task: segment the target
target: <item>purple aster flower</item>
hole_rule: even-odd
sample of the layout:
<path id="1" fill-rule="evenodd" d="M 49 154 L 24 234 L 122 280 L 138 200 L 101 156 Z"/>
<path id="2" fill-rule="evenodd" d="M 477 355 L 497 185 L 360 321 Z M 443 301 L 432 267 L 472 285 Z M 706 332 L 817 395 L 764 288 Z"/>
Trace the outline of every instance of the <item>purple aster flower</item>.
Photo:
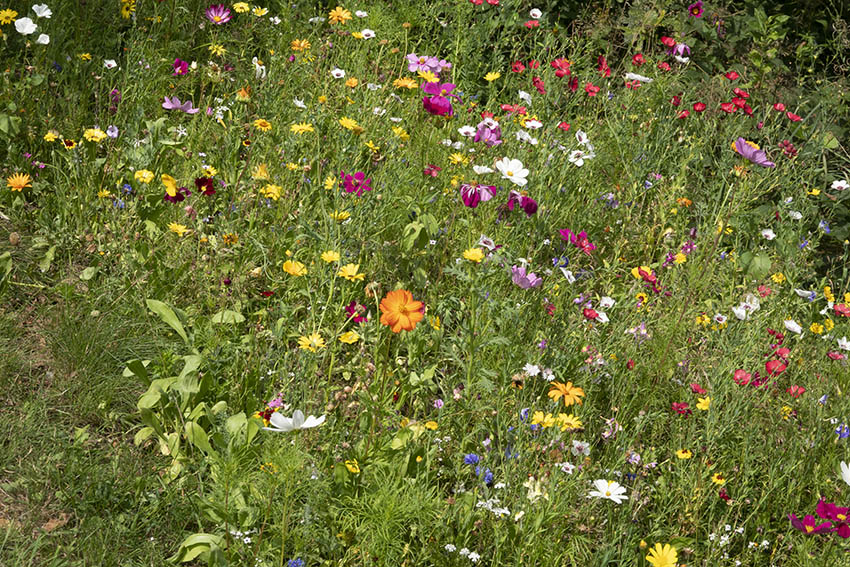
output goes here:
<path id="1" fill-rule="evenodd" d="M 488 201 L 494 197 L 497 191 L 496 186 L 476 185 L 465 183 L 460 186 L 460 195 L 465 206 L 472 208 L 476 208 L 480 202 L 484 202 Z"/>
<path id="2" fill-rule="evenodd" d="M 476 133 L 474 138 L 474 142 L 484 142 L 488 147 L 492 147 L 502 143 L 501 136 L 502 135 L 499 123 L 489 117 L 478 124 Z"/>
<path id="3" fill-rule="evenodd" d="M 736 151 L 742 156 L 750 161 L 754 164 L 759 166 L 771 168 L 775 167 L 775 163 L 768 160 L 765 152 L 754 147 L 743 138 L 739 136 L 734 144 Z"/>
<path id="4" fill-rule="evenodd" d="M 223 4 L 214 4 L 216 5 L 211 5 L 206 9 L 205 14 L 209 21 L 217 25 L 222 25 L 230 21 L 231 17 L 231 11 Z"/>
<path id="5" fill-rule="evenodd" d="M 519 267 L 514 265 L 512 268 L 512 282 L 523 289 L 528 289 L 532 287 L 539 287 L 542 283 L 542 278 L 538 277 L 534 272 L 527 273 L 525 266 Z"/>
<path id="6" fill-rule="evenodd" d="M 199 112 L 199 109 L 193 107 L 192 101 L 188 100 L 182 104 L 179 98 L 175 96 L 170 99 L 166 96 L 164 101 L 162 104 L 162 108 L 169 110 L 180 110 L 189 114 L 195 114 Z"/>

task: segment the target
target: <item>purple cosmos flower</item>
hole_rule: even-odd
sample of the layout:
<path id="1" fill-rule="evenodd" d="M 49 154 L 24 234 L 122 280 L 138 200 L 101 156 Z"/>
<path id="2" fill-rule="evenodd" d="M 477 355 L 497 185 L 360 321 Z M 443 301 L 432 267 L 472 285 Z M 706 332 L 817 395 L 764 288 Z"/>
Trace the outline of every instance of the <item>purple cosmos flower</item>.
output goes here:
<path id="1" fill-rule="evenodd" d="M 162 104 L 162 108 L 169 110 L 180 110 L 189 114 L 195 114 L 199 112 L 199 108 L 193 108 L 192 101 L 188 100 L 182 104 L 179 98 L 175 96 L 170 99 L 166 96 L 164 101 Z"/>
<path id="2" fill-rule="evenodd" d="M 453 116 L 453 108 L 451 102 L 448 97 L 461 98 L 456 95 L 449 93 L 456 88 L 456 84 L 448 83 L 433 82 L 423 84 L 421 88 L 424 92 L 433 96 L 423 98 L 423 105 L 425 110 L 432 114 L 438 115 Z"/>
<path id="3" fill-rule="evenodd" d="M 357 172 L 353 175 L 346 175 L 342 170 L 340 176 L 341 180 L 340 185 L 347 193 L 355 193 L 358 197 L 362 196 L 364 191 L 371 191 L 371 178 L 365 179 L 365 172 Z"/>
<path id="4" fill-rule="evenodd" d="M 542 278 L 538 277 L 534 272 L 527 273 L 525 266 L 519 267 L 515 265 L 512 268 L 512 282 L 523 289 L 528 289 L 532 287 L 539 287 L 542 283 Z"/>
<path id="5" fill-rule="evenodd" d="M 513 211 L 516 204 L 520 204 L 519 205 L 529 218 L 538 210 L 538 205 L 535 200 L 519 193 L 519 192 L 512 190 L 510 193 L 507 208 L 512 211 Z"/>
<path id="6" fill-rule="evenodd" d="M 420 71 L 425 72 L 430 71 L 439 73 L 441 66 L 441 62 L 436 57 L 430 56 L 418 56 L 414 53 L 411 53 L 406 56 L 408 63 L 408 70 L 411 72 L 416 72 Z"/>
<path id="7" fill-rule="evenodd" d="M 764 167 L 771 168 L 775 167 L 775 163 L 768 160 L 765 152 L 754 147 L 742 137 L 739 137 L 734 143 L 736 151 L 742 156 L 750 161 L 754 164 Z"/>
<path id="8" fill-rule="evenodd" d="M 690 56 L 691 52 L 690 47 L 686 44 L 682 43 L 678 43 L 672 48 L 672 53 L 675 55 L 684 57 L 685 56 Z"/>
<path id="9" fill-rule="evenodd" d="M 837 506 L 835 503 L 828 503 L 822 499 L 817 503 L 816 512 L 820 518 L 827 519 L 835 523 L 834 529 L 841 538 L 846 539 L 850 537 L 850 525 L 847 524 L 850 519 L 850 508 Z"/>
<path id="10" fill-rule="evenodd" d="M 465 206 L 472 208 L 476 208 L 480 202 L 484 202 L 488 201 L 494 197 L 497 191 L 496 186 L 476 185 L 465 183 L 460 186 L 460 195 Z"/>
<path id="11" fill-rule="evenodd" d="M 818 524 L 815 516 L 806 515 L 802 521 L 793 514 L 789 514 L 788 517 L 791 521 L 792 527 L 808 535 L 826 531 L 831 531 L 832 527 L 832 523 L 828 521 Z"/>
<path id="12" fill-rule="evenodd" d="M 568 229 L 560 229 L 560 233 L 562 240 L 570 242 L 586 254 L 590 255 L 592 251 L 596 249 L 596 245 L 591 243 L 588 238 L 587 234 L 584 230 L 577 234 Z"/>
<path id="13" fill-rule="evenodd" d="M 700 18 L 703 14 L 703 2 L 700 0 L 698 0 L 692 4 L 688 8 L 688 14 L 693 17 Z"/>
<path id="14" fill-rule="evenodd" d="M 188 73 L 189 63 L 178 58 L 175 58 L 173 65 L 173 71 L 172 76 L 178 76 L 185 75 Z"/>
<path id="15" fill-rule="evenodd" d="M 214 4 L 216 5 L 211 5 L 206 9 L 205 14 L 209 21 L 217 25 L 222 25 L 230 21 L 231 17 L 231 11 L 223 4 Z"/>
<path id="16" fill-rule="evenodd" d="M 499 123 L 489 117 L 478 124 L 476 133 L 474 138 L 474 142 L 484 142 L 488 147 L 492 147 L 502 143 L 501 136 L 501 129 Z"/>

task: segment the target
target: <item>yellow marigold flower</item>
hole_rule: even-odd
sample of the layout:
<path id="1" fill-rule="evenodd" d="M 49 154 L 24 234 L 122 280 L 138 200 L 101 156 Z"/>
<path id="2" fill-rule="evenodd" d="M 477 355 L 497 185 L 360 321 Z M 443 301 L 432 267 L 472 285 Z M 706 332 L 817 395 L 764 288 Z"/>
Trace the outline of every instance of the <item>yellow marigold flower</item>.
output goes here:
<path id="1" fill-rule="evenodd" d="M 256 119 L 253 124 L 257 128 L 262 131 L 266 132 L 271 131 L 272 127 L 271 123 L 264 119 Z"/>
<path id="2" fill-rule="evenodd" d="M 271 199 L 275 201 L 279 200 L 281 193 L 282 188 L 277 185 L 270 184 L 263 187 L 259 192 L 266 198 Z"/>
<path id="3" fill-rule="evenodd" d="M 352 460 L 345 460 L 344 465 L 349 472 L 353 474 L 359 474 L 361 471 L 358 463 L 356 459 Z"/>
<path id="4" fill-rule="evenodd" d="M 363 39 L 364 37 L 363 33 L 361 32 L 352 32 L 351 35 L 353 38 L 358 39 Z"/>
<path id="5" fill-rule="evenodd" d="M 824 331 L 824 326 L 818 323 L 815 322 L 810 325 L 810 331 L 815 334 L 822 334 Z"/>
<path id="6" fill-rule="evenodd" d="M 484 256 L 482 249 L 475 247 L 468 249 L 463 252 L 463 257 L 468 260 L 472 262 L 479 263 L 483 260 Z"/>
<path id="7" fill-rule="evenodd" d="M 827 318 L 824 322 L 824 329 L 828 332 L 832 331 L 835 325 L 833 321 L 832 320 Z"/>
<path id="8" fill-rule="evenodd" d="M 28 174 L 16 173 L 11 176 L 7 178 L 7 186 L 13 191 L 21 192 L 25 187 L 31 187 L 31 178 Z"/>
<path id="9" fill-rule="evenodd" d="M 562 432 L 567 431 L 573 431 L 582 429 L 583 425 L 580 419 L 572 414 L 559 413 L 557 417 L 557 424 Z"/>
<path id="10" fill-rule="evenodd" d="M 337 179 L 336 177 L 332 175 L 328 175 L 325 179 L 323 183 L 323 185 L 326 190 L 330 190 L 337 186 Z"/>
<path id="11" fill-rule="evenodd" d="M 345 85 L 351 88 L 354 88 L 358 86 L 359 82 L 355 77 L 350 77 L 350 78 L 346 80 Z"/>
<path id="12" fill-rule="evenodd" d="M 339 269 L 337 276 L 341 277 L 349 281 L 361 281 L 365 279 L 365 274 L 359 272 L 359 264 L 349 263 Z"/>
<path id="13" fill-rule="evenodd" d="M 696 317 L 696 324 L 704 326 L 706 326 L 710 323 L 710 318 L 705 314 L 701 314 Z"/>
<path id="14" fill-rule="evenodd" d="M 651 548 L 649 554 L 645 557 L 647 562 L 654 567 L 676 567 L 678 559 L 676 548 L 668 544 L 656 543 L 654 548 Z"/>
<path id="15" fill-rule="evenodd" d="M 59 133 L 53 130 L 50 130 L 44 135 L 43 139 L 48 142 L 52 142 L 59 138 Z"/>
<path id="16" fill-rule="evenodd" d="M 75 148 L 77 144 L 75 140 L 69 139 L 63 139 L 63 146 L 67 149 L 73 149 Z"/>
<path id="17" fill-rule="evenodd" d="M 0 24 L 5 25 L 12 23 L 16 18 L 18 14 L 17 11 L 7 8 L 0 11 Z"/>
<path id="18" fill-rule="evenodd" d="M 345 211 L 333 211 L 329 216 L 334 220 L 341 223 L 346 220 L 351 216 L 349 212 Z"/>
<path id="19" fill-rule="evenodd" d="M 441 320 L 439 316 L 432 316 L 434 317 L 429 317 L 429 322 L 433 329 L 437 330 L 439 331 L 441 327 Z"/>
<path id="20" fill-rule="evenodd" d="M 298 277 L 303 276 L 307 274 L 307 270 L 303 263 L 291 260 L 286 260 L 283 265 L 283 270 L 289 274 Z"/>
<path id="21" fill-rule="evenodd" d="M 145 169 L 137 170 L 134 174 L 134 178 L 141 183 L 147 184 L 151 182 L 154 178 L 154 173 Z"/>
<path id="22" fill-rule="evenodd" d="M 297 134 L 301 134 L 309 132 L 314 132 L 314 129 L 312 125 L 308 123 L 295 123 L 290 126 L 290 132 Z"/>
<path id="23" fill-rule="evenodd" d="M 552 388 L 547 395 L 556 402 L 562 397 L 566 408 L 576 403 L 580 405 L 582 404 L 581 397 L 585 396 L 583 389 L 578 387 L 573 386 L 573 382 L 568 382 L 565 384 L 558 382 L 552 382 Z"/>
<path id="24" fill-rule="evenodd" d="M 207 166 L 203 168 L 202 172 L 204 176 L 209 177 L 214 177 L 218 172 L 215 167 L 209 166 Z"/>
<path id="25" fill-rule="evenodd" d="M 496 80 L 501 77 L 501 73 L 499 72 L 488 72 L 484 77 L 485 81 L 491 82 Z"/>
<path id="26" fill-rule="evenodd" d="M 431 71 L 418 71 L 417 75 L 426 82 L 431 83 L 439 82 L 439 78 Z"/>
<path id="27" fill-rule="evenodd" d="M 225 245 L 233 245 L 237 244 L 239 239 L 237 234 L 233 233 L 225 233 L 222 238 Z"/>
<path id="28" fill-rule="evenodd" d="M 455 152 L 457 153 L 453 153 L 449 155 L 449 160 L 453 165 L 462 164 L 468 164 L 469 158 L 463 154 Z"/>
<path id="29" fill-rule="evenodd" d="M 726 481 L 726 480 L 723 474 L 718 472 L 713 475 L 711 479 L 713 483 L 719 486 L 725 485 Z"/>
<path id="30" fill-rule="evenodd" d="M 709 410 L 711 402 L 711 398 L 712 397 L 708 396 L 704 398 L 698 398 L 698 402 L 696 406 L 698 410 L 705 411 Z"/>
<path id="31" fill-rule="evenodd" d="M 359 334 L 354 331 L 348 331 L 339 337 L 339 341 L 345 344 L 351 344 L 355 343 L 360 340 Z"/>
<path id="32" fill-rule="evenodd" d="M 814 196 L 818 196 L 820 194 L 820 190 L 818 189 L 812 189 L 811 191 L 807 191 L 807 194 Z"/>
<path id="33" fill-rule="evenodd" d="M 90 53 L 82 53 L 78 55 L 79 58 L 84 61 L 90 61 L 92 57 Z"/>
<path id="34" fill-rule="evenodd" d="M 832 291 L 830 286 L 825 286 L 824 289 L 824 296 L 826 300 L 830 302 L 834 302 L 835 301 L 835 297 Z"/>
<path id="35" fill-rule="evenodd" d="M 168 224 L 168 229 L 176 234 L 180 237 L 184 236 L 190 230 L 184 225 L 173 222 Z"/>
<path id="36" fill-rule="evenodd" d="M 438 429 L 438 424 L 436 421 L 430 420 L 432 421 L 427 421 L 424 425 L 425 428 L 433 431 Z"/>
<path id="37" fill-rule="evenodd" d="M 259 163 L 254 169 L 251 175 L 253 179 L 258 180 L 264 180 L 268 181 L 270 178 L 266 163 Z"/>
<path id="38" fill-rule="evenodd" d="M 233 8 L 235 12 L 240 13 L 244 13 L 249 11 L 250 7 L 248 3 L 244 2 L 237 2 L 233 4 Z"/>
<path id="39" fill-rule="evenodd" d="M 359 134 L 363 132 L 363 128 L 354 120 L 346 117 L 339 118 L 339 123 L 342 127 L 355 133 L 355 134 Z"/>
<path id="40" fill-rule="evenodd" d="M 411 78 L 407 77 L 404 77 L 393 80 L 393 86 L 397 88 L 417 89 L 419 85 L 418 85 L 416 81 Z"/>
<path id="41" fill-rule="evenodd" d="M 90 142 L 99 143 L 104 140 L 107 136 L 105 132 L 99 128 L 90 128 L 85 130 L 83 136 L 86 140 Z"/>
<path id="42" fill-rule="evenodd" d="M 299 52 L 308 50 L 311 48 L 311 44 L 307 39 L 302 40 L 296 39 L 292 39 L 290 46 L 293 51 Z"/>
<path id="43" fill-rule="evenodd" d="M 255 6 L 252 10 L 252 13 L 257 17 L 261 17 L 267 14 L 268 13 L 268 9 L 264 7 Z"/>
<path id="44" fill-rule="evenodd" d="M 320 95 L 317 99 L 320 104 L 323 104 L 327 102 L 327 97 L 323 95 Z"/>
<path id="45" fill-rule="evenodd" d="M 678 252 L 674 257 L 674 263 L 677 264 L 682 264 L 686 262 L 687 261 L 687 257 L 684 253 L 680 252 Z"/>
<path id="46" fill-rule="evenodd" d="M 321 253 L 321 259 L 327 263 L 331 263 L 339 261 L 341 257 L 338 251 L 329 250 Z"/>
<path id="47" fill-rule="evenodd" d="M 684 207 L 689 207 L 692 205 L 692 201 L 687 198 L 681 197 L 676 199 L 677 204 Z"/>
<path id="48" fill-rule="evenodd" d="M 341 7 L 342 6 L 338 6 L 329 12 L 328 18 L 330 24 L 344 24 L 348 21 L 352 19 L 352 15 L 350 11 Z"/>
<path id="49" fill-rule="evenodd" d="M 781 284 L 785 282 L 786 278 L 783 273 L 779 272 L 772 275 L 771 278 L 772 281 L 777 284 Z"/>
<path id="50" fill-rule="evenodd" d="M 685 460 L 688 459 L 692 458 L 692 452 L 688 449 L 681 449 L 676 451 L 676 454 L 677 458 Z"/>
<path id="51" fill-rule="evenodd" d="M 309 335 L 299 337 L 298 342 L 299 348 L 313 352 L 317 352 L 319 349 L 323 349 L 326 345 L 324 340 L 318 332 L 315 332 Z"/>
<path id="52" fill-rule="evenodd" d="M 111 192 L 110 191 L 105 189 L 100 189 L 97 194 L 98 198 L 106 198 L 111 196 Z"/>
<path id="53" fill-rule="evenodd" d="M 409 140 L 410 136 L 409 135 L 405 130 L 404 128 L 400 127 L 392 127 L 392 130 L 394 134 L 404 141 L 405 141 Z"/>
<path id="54" fill-rule="evenodd" d="M 781 408 L 781 410 L 780 414 L 783 420 L 788 420 L 793 410 L 794 409 L 789 406 L 786 405 Z"/>
<path id="55" fill-rule="evenodd" d="M 211 44 L 208 49 L 212 55 L 221 57 L 226 53 L 226 49 L 223 45 L 219 44 Z"/>

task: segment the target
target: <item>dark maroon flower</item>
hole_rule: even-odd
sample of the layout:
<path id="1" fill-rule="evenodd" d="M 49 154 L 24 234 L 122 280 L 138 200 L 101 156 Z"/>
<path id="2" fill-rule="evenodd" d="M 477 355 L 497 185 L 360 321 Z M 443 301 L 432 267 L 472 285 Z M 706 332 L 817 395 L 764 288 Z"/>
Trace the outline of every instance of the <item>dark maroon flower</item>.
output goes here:
<path id="1" fill-rule="evenodd" d="M 172 203 L 181 202 L 186 198 L 184 197 L 192 194 L 186 187 L 178 187 L 176 192 L 174 196 L 171 196 L 166 192 L 164 196 L 164 200 Z"/>
<path id="2" fill-rule="evenodd" d="M 197 189 L 202 192 L 203 195 L 207 196 L 211 196 L 215 194 L 214 183 L 213 179 L 208 177 L 200 177 L 196 178 L 194 182 Z"/>

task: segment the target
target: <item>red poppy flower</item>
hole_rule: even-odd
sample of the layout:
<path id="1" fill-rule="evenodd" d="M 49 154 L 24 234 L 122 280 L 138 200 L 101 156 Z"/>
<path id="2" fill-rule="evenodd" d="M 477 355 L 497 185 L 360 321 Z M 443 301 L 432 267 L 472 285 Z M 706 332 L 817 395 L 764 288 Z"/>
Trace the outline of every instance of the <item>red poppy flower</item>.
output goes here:
<path id="1" fill-rule="evenodd" d="M 736 71 L 732 70 L 725 74 L 725 76 L 728 80 L 733 81 L 739 78 L 739 74 Z"/>
<path id="2" fill-rule="evenodd" d="M 638 53 L 633 56 L 632 60 L 632 64 L 638 67 L 642 65 L 646 62 L 643 54 L 642 53 Z"/>
<path id="3" fill-rule="evenodd" d="M 666 71 L 670 71 L 671 69 L 670 65 L 666 62 L 661 61 L 657 66 L 660 70 Z"/>
<path id="4" fill-rule="evenodd" d="M 661 39 L 662 44 L 669 48 L 673 48 L 676 44 L 676 40 L 670 37 L 666 36 L 662 36 Z"/>
<path id="5" fill-rule="evenodd" d="M 528 68 L 531 69 L 535 69 L 539 68 L 539 62 L 536 60 L 533 59 L 528 62 Z"/>
<path id="6" fill-rule="evenodd" d="M 798 122 L 801 121 L 801 117 L 787 110 L 786 115 L 790 120 L 794 122 Z"/>
<path id="7" fill-rule="evenodd" d="M 787 368 L 786 364 L 778 360 L 769 360 L 765 365 L 766 372 L 771 376 L 776 376 L 782 373 Z"/>
<path id="8" fill-rule="evenodd" d="M 736 384 L 744 386 L 748 385 L 752 376 L 751 374 L 742 369 L 739 369 L 734 372 L 733 380 Z"/>
<path id="9" fill-rule="evenodd" d="M 503 111 L 516 113 L 522 115 L 526 114 L 526 107 L 517 105 L 503 104 L 500 107 Z"/>
<path id="10" fill-rule="evenodd" d="M 678 119 L 684 119 L 688 117 L 690 113 L 688 110 L 682 110 L 677 116 Z"/>
<path id="11" fill-rule="evenodd" d="M 731 103 L 722 103 L 720 106 L 723 111 L 730 114 L 736 112 L 737 108 L 734 103 L 729 102 Z"/>
<path id="12" fill-rule="evenodd" d="M 689 404 L 685 403 L 679 403 L 673 402 L 671 408 L 672 410 L 682 415 L 689 415 L 693 412 L 689 408 Z"/>
<path id="13" fill-rule="evenodd" d="M 564 131 L 569 131 L 570 127 L 570 124 L 562 121 L 558 124 L 558 128 Z"/>
<path id="14" fill-rule="evenodd" d="M 836 314 L 842 316 L 846 317 L 850 317 L 850 308 L 846 304 L 843 303 L 834 305 L 834 310 Z"/>
<path id="15" fill-rule="evenodd" d="M 589 96 L 596 96 L 600 89 L 600 87 L 595 86 L 591 83 L 586 83 L 585 87 L 584 89 Z"/>
<path id="16" fill-rule="evenodd" d="M 539 21 L 537 20 L 528 20 L 530 21 L 526 21 L 524 25 L 529 29 L 533 29 L 534 28 L 539 27 Z"/>
<path id="17" fill-rule="evenodd" d="M 787 109 L 783 103 L 774 103 L 773 106 L 774 110 L 782 112 L 783 112 Z"/>
<path id="18" fill-rule="evenodd" d="M 749 96 L 748 92 L 744 91 L 745 90 L 736 87 L 733 91 L 733 93 L 737 96 L 745 99 L 749 97 Z"/>
<path id="19" fill-rule="evenodd" d="M 597 319 L 599 316 L 598 312 L 591 308 L 584 308 L 583 310 L 583 314 L 586 319 L 593 320 Z"/>
<path id="20" fill-rule="evenodd" d="M 799 398 L 806 390 L 806 388 L 798 385 L 793 385 L 785 391 L 794 398 Z"/>
<path id="21" fill-rule="evenodd" d="M 705 103 L 699 102 L 697 102 L 693 104 L 693 110 L 696 112 L 703 112 L 706 108 L 707 107 Z"/>
<path id="22" fill-rule="evenodd" d="M 527 67 L 520 61 L 516 61 L 512 63 L 512 71 L 516 73 L 520 73 L 524 71 Z"/>
<path id="23" fill-rule="evenodd" d="M 690 386 L 692 392 L 698 394 L 703 395 L 707 393 L 707 391 L 701 387 L 698 383 L 691 383 Z"/>
<path id="24" fill-rule="evenodd" d="M 571 62 L 564 58 L 560 58 L 551 62 L 550 64 L 556 71 L 555 73 L 557 77 L 561 78 L 565 76 L 569 76 L 571 73 L 571 68 L 570 70 Z"/>
<path id="25" fill-rule="evenodd" d="M 737 97 L 733 97 L 732 101 L 732 105 L 733 104 L 739 108 L 743 108 L 746 104 L 746 100 L 743 98 Z"/>

